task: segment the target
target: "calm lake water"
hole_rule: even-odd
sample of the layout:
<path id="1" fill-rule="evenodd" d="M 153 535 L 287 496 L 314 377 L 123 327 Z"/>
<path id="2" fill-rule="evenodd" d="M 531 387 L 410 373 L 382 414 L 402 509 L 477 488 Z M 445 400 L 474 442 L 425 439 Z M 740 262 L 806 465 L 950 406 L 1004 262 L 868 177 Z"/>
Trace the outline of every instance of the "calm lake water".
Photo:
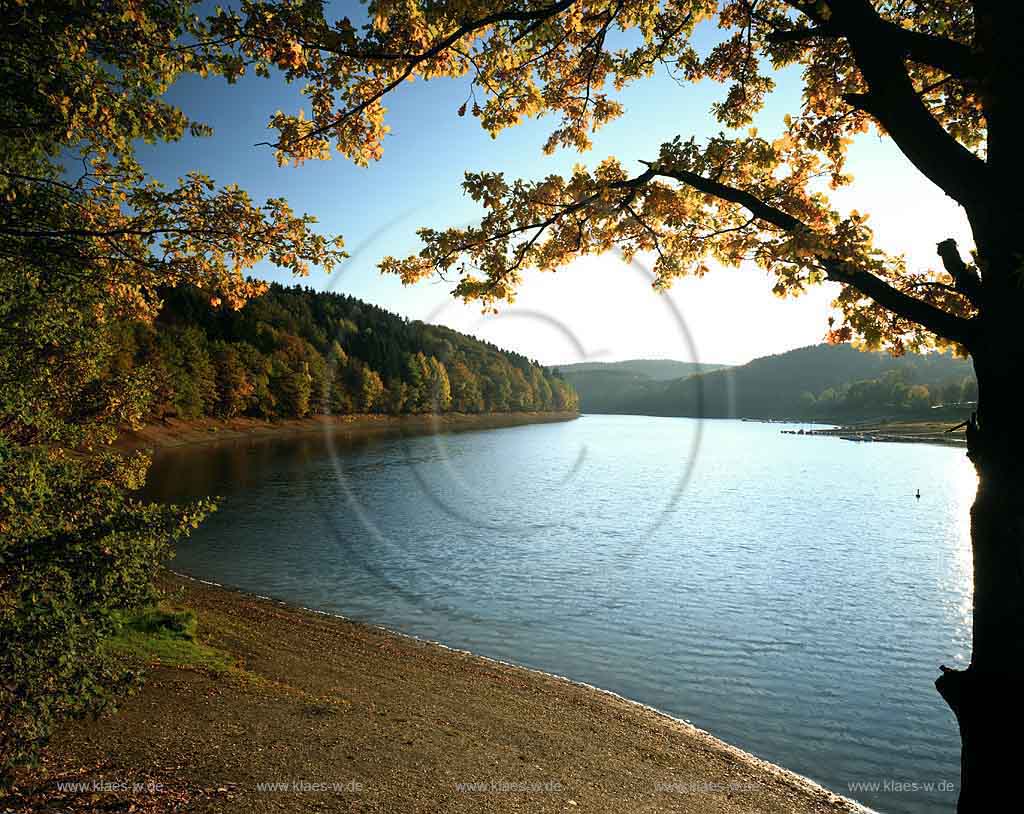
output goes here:
<path id="1" fill-rule="evenodd" d="M 577 421 L 452 434 L 353 441 L 314 434 L 165 453 L 155 461 L 150 492 L 161 499 L 222 495 L 222 507 L 179 551 L 174 568 L 223 584 L 367 621 L 606 688 L 692 722 L 732 743 L 886 812 L 953 811 L 958 780 L 958 738 L 954 719 L 932 686 L 939 664 L 961 664 L 969 655 L 971 583 L 967 516 L 976 481 L 962 450 L 925 445 L 869 444 L 780 434 L 788 425 L 623 416 L 585 416 Z"/>

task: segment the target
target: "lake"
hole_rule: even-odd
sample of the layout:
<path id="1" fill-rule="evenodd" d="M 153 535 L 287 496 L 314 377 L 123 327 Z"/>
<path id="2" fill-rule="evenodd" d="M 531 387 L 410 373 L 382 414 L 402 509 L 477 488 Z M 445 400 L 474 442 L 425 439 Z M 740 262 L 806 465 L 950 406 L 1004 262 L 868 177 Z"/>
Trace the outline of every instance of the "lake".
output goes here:
<path id="1" fill-rule="evenodd" d="M 797 426 L 723 420 L 587 415 L 575 421 L 429 436 L 356 439 L 316 434 L 170 451 L 156 457 L 149 493 L 160 500 L 222 495 L 221 508 L 178 551 L 175 570 L 288 602 L 339 614 L 596 685 L 684 719 L 746 750 L 885 812 L 954 811 L 959 775 L 959 740 L 953 716 L 932 687 L 940 663 L 962 666 L 969 657 L 971 587 L 968 511 L 977 483 L 962 448 L 874 443 L 780 434 Z"/>

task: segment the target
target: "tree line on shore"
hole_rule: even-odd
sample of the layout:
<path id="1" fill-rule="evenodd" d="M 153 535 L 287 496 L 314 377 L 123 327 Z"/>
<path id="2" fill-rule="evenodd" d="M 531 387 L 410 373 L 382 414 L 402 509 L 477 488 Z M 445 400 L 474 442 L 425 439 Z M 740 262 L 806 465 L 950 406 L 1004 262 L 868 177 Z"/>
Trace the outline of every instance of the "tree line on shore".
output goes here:
<path id="1" fill-rule="evenodd" d="M 949 415 L 965 412 L 977 399 L 977 382 L 969 361 L 942 353 L 893 355 L 858 351 L 849 345 L 819 344 L 759 358 L 738 366 L 703 365 L 703 372 L 663 381 L 645 374 L 634 361 L 593 366 L 567 365 L 560 371 L 579 393 L 584 412 L 703 417 L 795 418 L 844 420 L 919 415 L 939 406 Z"/>
<path id="2" fill-rule="evenodd" d="M 903 370 L 893 370 L 877 378 L 853 382 L 840 388 L 827 388 L 816 395 L 806 391 L 801 396 L 801 414 L 806 417 L 851 416 L 902 413 L 913 415 L 921 414 L 934 408 L 951 409 L 963 409 L 976 404 L 978 394 L 977 381 L 973 376 L 954 378 L 942 383 L 912 383 Z"/>
<path id="3" fill-rule="evenodd" d="M 156 322 L 124 324 L 111 375 L 121 376 L 141 367 L 147 370 L 153 384 L 152 416 L 185 418 L 253 416 L 266 419 L 297 418 L 313 415 L 365 413 L 407 414 L 452 412 L 473 413 L 517 411 L 576 411 L 579 401 L 574 389 L 557 374 L 524 357 L 444 327 L 411 321 L 349 296 L 275 284 L 240 311 L 222 307 L 197 289 L 182 287 L 164 292 L 164 305 Z"/>

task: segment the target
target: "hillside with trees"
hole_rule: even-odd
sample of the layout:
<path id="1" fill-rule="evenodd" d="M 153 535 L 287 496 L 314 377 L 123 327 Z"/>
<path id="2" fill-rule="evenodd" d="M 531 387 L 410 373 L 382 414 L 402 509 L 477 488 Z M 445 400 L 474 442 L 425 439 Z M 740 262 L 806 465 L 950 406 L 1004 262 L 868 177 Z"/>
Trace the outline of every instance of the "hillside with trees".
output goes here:
<path id="1" fill-rule="evenodd" d="M 715 370 L 663 383 L 625 371 L 604 373 L 604 381 L 589 371 L 584 375 L 565 374 L 578 391 L 583 412 L 659 415 L 663 416 L 834 419 L 839 420 L 932 414 L 932 408 L 941 406 L 949 413 L 968 412 L 966 406 L 977 400 L 977 386 L 970 363 L 947 354 L 910 354 L 894 357 L 886 353 L 861 352 L 846 344 L 835 345 L 821 344 L 753 360 L 745 365 Z M 616 396 L 608 378 L 615 375 L 625 384 Z"/>
<path id="2" fill-rule="evenodd" d="M 162 309 L 155 323 L 127 323 L 122 330 L 120 353 L 116 356 L 111 375 L 122 376 L 139 367 L 145 370 L 153 384 L 152 418 L 181 418 L 253 416 L 268 419 L 330 414 L 543 411 L 573 411 L 579 402 L 572 386 L 534 361 L 444 327 L 410 321 L 349 296 L 275 284 L 240 310 L 224 307 L 196 289 L 181 287 L 164 292 Z"/>
<path id="3" fill-rule="evenodd" d="M 617 362 L 587 362 L 562 365 L 559 369 L 562 376 L 576 389 L 580 399 L 580 409 L 592 413 L 615 414 L 636 412 L 633 405 L 643 404 L 659 395 L 664 389 L 666 382 L 720 369 L 726 366 L 713 364 L 702 364 L 663 359 L 636 359 Z"/>
<path id="4" fill-rule="evenodd" d="M 728 365 L 688 362 L 670 359 L 631 359 L 617 362 L 585 362 L 562 365 L 560 369 L 567 378 L 584 373 L 605 373 L 618 372 L 634 374 L 658 381 L 667 381 L 722 368 Z"/>

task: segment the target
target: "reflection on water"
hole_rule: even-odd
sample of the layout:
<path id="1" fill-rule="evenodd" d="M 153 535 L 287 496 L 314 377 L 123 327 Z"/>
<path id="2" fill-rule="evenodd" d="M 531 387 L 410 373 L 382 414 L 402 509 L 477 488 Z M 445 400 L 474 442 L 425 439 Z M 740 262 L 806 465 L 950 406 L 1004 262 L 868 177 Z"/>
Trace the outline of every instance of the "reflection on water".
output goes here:
<path id="1" fill-rule="evenodd" d="M 149 492 L 162 500 L 221 494 L 223 507 L 180 550 L 175 567 L 197 576 L 372 622 L 601 686 L 687 719 L 729 741 L 849 795 L 853 783 L 918 783 L 918 792 L 855 792 L 853 796 L 885 812 L 953 811 L 955 794 L 919 788 L 958 782 L 958 740 L 954 720 L 932 686 L 939 664 L 965 660 L 969 652 L 970 568 L 967 514 L 976 483 L 962 450 L 918 445 L 846 443 L 837 439 L 780 435 L 780 425 L 724 421 L 705 422 L 699 457 L 693 457 L 696 422 L 687 419 L 587 416 L 577 421 L 438 436 L 327 440 L 317 435 L 165 453 L 155 463 Z M 690 464 L 693 477 L 663 522 L 650 529 Z"/>

